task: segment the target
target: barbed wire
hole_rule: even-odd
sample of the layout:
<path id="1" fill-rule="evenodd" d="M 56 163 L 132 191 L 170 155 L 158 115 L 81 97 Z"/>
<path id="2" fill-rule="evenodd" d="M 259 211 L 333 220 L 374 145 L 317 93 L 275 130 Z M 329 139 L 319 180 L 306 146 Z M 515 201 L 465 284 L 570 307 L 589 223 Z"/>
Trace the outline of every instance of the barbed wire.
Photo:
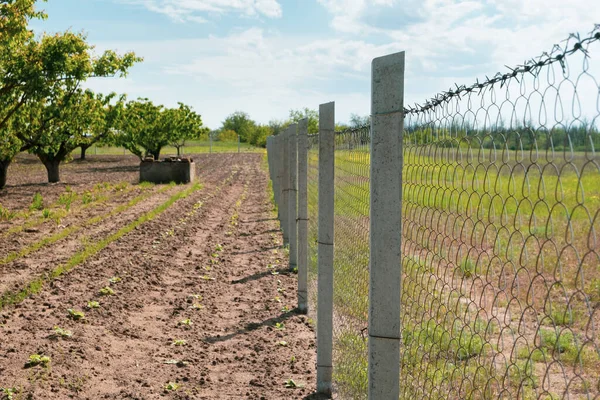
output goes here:
<path id="1" fill-rule="evenodd" d="M 447 91 L 439 93 L 422 105 L 417 103 L 413 106 L 405 106 L 404 111 L 405 114 L 414 114 L 427 111 L 449 101 L 454 98 L 473 92 L 481 93 L 488 87 L 492 87 L 500 82 L 502 88 L 508 80 L 516 79 L 518 81 L 520 75 L 527 74 L 537 75 L 546 66 L 558 62 L 564 70 L 565 67 L 564 62 L 565 58 L 577 52 L 582 52 L 586 58 L 590 56 L 585 47 L 594 41 L 600 41 L 600 24 L 595 24 L 594 29 L 590 32 L 588 36 L 582 39 L 578 33 L 573 33 L 565 40 L 566 44 L 563 46 L 555 44 L 550 52 L 544 52 L 539 56 L 526 61 L 524 63 L 513 68 L 506 66 L 510 71 L 505 73 L 498 72 L 491 78 L 487 76 L 485 81 L 476 80 L 476 82 L 469 86 L 455 84 L 455 89 L 451 88 Z M 574 39 L 576 42 L 571 44 Z"/>

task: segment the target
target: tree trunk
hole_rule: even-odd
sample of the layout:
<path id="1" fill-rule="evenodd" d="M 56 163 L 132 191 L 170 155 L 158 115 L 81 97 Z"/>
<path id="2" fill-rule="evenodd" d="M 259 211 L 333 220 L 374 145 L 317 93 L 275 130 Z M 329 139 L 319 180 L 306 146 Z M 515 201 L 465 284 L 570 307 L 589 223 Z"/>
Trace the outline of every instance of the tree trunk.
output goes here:
<path id="1" fill-rule="evenodd" d="M 158 161 L 160 156 L 160 153 L 161 149 L 157 149 L 159 150 L 152 151 L 149 153 L 153 156 L 154 160 Z"/>
<path id="2" fill-rule="evenodd" d="M 61 160 L 48 160 L 43 162 L 47 170 L 48 178 L 48 182 L 51 183 L 55 183 L 60 181 L 60 176 L 59 169 Z"/>
<path id="3" fill-rule="evenodd" d="M 91 146 L 80 146 L 81 150 L 80 158 L 81 160 L 85 160 L 86 158 L 86 153 L 87 149 Z"/>
<path id="4" fill-rule="evenodd" d="M 12 160 L 0 160 L 0 190 L 4 187 L 6 183 L 7 173 L 8 168 Z"/>
<path id="5" fill-rule="evenodd" d="M 181 146 L 176 146 L 177 152 L 177 157 L 180 157 L 180 150 Z"/>

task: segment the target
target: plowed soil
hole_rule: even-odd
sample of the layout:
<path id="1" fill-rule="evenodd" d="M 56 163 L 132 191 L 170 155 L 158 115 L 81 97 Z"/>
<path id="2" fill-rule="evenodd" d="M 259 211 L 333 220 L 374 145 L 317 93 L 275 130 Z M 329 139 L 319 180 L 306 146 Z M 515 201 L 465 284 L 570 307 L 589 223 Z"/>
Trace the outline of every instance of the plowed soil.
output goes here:
<path id="1" fill-rule="evenodd" d="M 48 204 L 55 203 L 68 184 L 77 193 L 92 189 L 96 183 L 108 182 L 114 185 L 103 194 L 110 197 L 93 206 L 74 204 L 72 210 L 58 222 L 32 223 L 39 214 L 16 218 L 0 225 L 0 259 L 9 260 L 0 265 L 0 296 L 18 292 L 36 278 L 47 277 L 38 293 L 0 309 L 0 387 L 15 389 L 14 399 L 236 399 L 290 399 L 312 397 L 315 387 L 315 342 L 313 329 L 306 316 L 296 313 L 296 275 L 289 273 L 281 235 L 269 198 L 262 154 L 195 155 L 202 188 L 173 203 L 153 219 L 146 221 L 59 277 L 50 280 L 48 273 L 93 243 L 98 243 L 167 201 L 173 194 L 190 189 L 190 185 L 143 187 L 136 185 L 136 158 L 91 156 L 89 161 L 69 164 L 62 171 L 63 184 L 43 185 L 45 170 L 32 160 L 22 159 L 10 168 L 7 188 L 0 192 L 0 203 L 12 210 L 26 210 L 35 191 L 40 192 Z M 20 256 L 19 252 L 71 227 L 74 232 Z M 25 366 L 30 356 L 36 354 L 51 358 L 47 365 Z M 85 317 L 79 320 L 69 318 L 68 309 L 84 311 Z M 56 335 L 55 326 L 70 331 L 70 336 Z M 101 288 L 111 288 L 114 294 L 100 295 Z M 99 308 L 88 308 L 89 301 L 98 301 Z M 28 224 L 34 228 L 7 231 Z M 113 188 L 117 182 L 127 182 L 117 189 Z M 125 208 L 137 196 L 138 202 Z M 5 258 L 15 253 L 14 260 Z"/>

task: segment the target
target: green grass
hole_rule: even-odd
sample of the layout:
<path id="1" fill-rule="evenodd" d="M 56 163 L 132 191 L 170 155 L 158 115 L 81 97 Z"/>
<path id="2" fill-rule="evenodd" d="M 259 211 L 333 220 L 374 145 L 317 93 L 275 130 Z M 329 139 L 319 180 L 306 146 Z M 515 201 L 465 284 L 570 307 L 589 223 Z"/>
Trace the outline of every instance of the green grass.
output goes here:
<path id="1" fill-rule="evenodd" d="M 578 164 L 579 172 L 566 163 L 557 174 L 543 158 L 538 159 L 539 169 L 498 158 L 495 164 L 489 162 L 491 153 L 488 149 L 480 157 L 455 161 L 448 156 L 450 150 L 438 148 L 439 154 L 432 156 L 434 148 L 405 144 L 403 178 L 403 214 L 402 285 L 403 356 L 402 379 L 406 384 L 403 397 L 430 395 L 434 398 L 463 397 L 493 397 L 500 384 L 485 387 L 489 378 L 507 373 L 511 382 L 507 395 L 535 399 L 535 391 L 541 380 L 538 370 L 548 368 L 552 353 L 565 365 L 572 366 L 581 359 L 587 381 L 596 363 L 593 343 L 588 345 L 577 359 L 575 337 L 589 328 L 591 308 L 600 304 L 600 271 L 597 267 L 600 248 L 597 213 L 600 209 L 600 170 Z M 336 360 L 336 382 L 350 389 L 349 399 L 364 396 L 364 368 L 355 368 L 356 346 L 356 326 L 366 326 L 368 313 L 369 251 L 369 154 L 365 148 L 336 150 L 335 192 L 334 307 L 338 319 L 336 330 L 352 332 L 335 342 Z M 532 360 L 520 360 L 508 370 L 496 369 L 491 361 L 493 355 L 509 356 L 509 350 L 497 348 L 499 333 L 508 325 L 513 333 L 519 329 L 520 318 L 535 312 L 540 324 L 572 328 L 572 339 L 565 330 L 561 341 L 530 349 Z M 317 221 L 318 204 L 316 167 L 318 162 L 317 152 L 312 149 L 309 153 L 309 219 Z M 309 223 L 309 277 L 316 279 L 317 249 L 317 225 Z M 491 316 L 491 308 L 502 313 L 511 308 L 511 313 L 494 320 Z M 534 341 L 535 331 L 527 332 L 527 340 Z M 547 331 L 545 343 L 553 343 Z M 556 351 L 556 343 L 566 351 Z M 596 350 L 600 343 L 595 339 Z"/>
<path id="2" fill-rule="evenodd" d="M 164 212 L 176 202 L 187 197 L 203 187 L 197 182 L 196 184 L 179 191 L 171 196 L 168 200 L 121 228 L 116 232 L 97 242 L 88 244 L 81 250 L 73 255 L 67 262 L 56 267 L 49 273 L 41 276 L 33 280 L 22 289 L 16 292 L 6 292 L 0 298 L 0 310 L 9 305 L 20 303 L 22 301 L 33 294 L 39 293 L 43 288 L 45 284 L 70 271 L 91 257 L 96 255 L 110 244 L 116 241 L 146 222 L 151 221 Z"/>
<path id="3" fill-rule="evenodd" d="M 182 155 L 199 154 L 211 152 L 210 141 L 190 141 L 182 150 Z M 88 155 L 131 155 L 131 153 L 119 147 L 109 147 L 111 146 L 97 147 L 94 146 L 88 150 Z M 238 152 L 238 146 L 237 142 L 226 142 L 214 141 L 212 147 L 212 153 L 234 153 Z M 246 143 L 240 143 L 240 152 L 264 152 L 264 149 L 253 146 Z M 177 149 L 171 146 L 167 146 L 161 150 L 161 157 L 173 156 L 177 155 Z M 76 149 L 73 153 L 74 158 L 79 158 L 79 149 Z"/>

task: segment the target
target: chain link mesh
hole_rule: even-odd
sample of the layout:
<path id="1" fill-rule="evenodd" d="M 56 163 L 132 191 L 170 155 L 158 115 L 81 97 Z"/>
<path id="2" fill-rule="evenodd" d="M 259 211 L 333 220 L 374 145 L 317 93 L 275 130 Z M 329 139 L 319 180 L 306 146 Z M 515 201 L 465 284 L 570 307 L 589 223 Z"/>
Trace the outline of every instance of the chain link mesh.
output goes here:
<path id="1" fill-rule="evenodd" d="M 591 399 L 600 399 L 600 174 L 600 158 L 596 150 L 600 145 L 600 86 L 595 76 L 600 75 L 600 63 L 589 55 L 600 42 L 598 26 L 586 39 L 572 34 L 565 44 L 504 74 L 440 94 L 424 104 L 405 108 L 403 152 L 402 267 L 401 398 L 436 399 L 448 398 Z M 369 261 L 369 127 L 336 133 L 335 170 L 334 324 L 334 381 L 338 398 L 366 398 L 367 386 L 367 345 Z M 310 310 L 316 311 L 318 207 L 318 135 L 309 137 L 309 269 Z"/>
<path id="2" fill-rule="evenodd" d="M 459 88 L 406 113 L 403 154 L 402 259 L 403 274 L 402 303 L 401 398 L 455 398 L 588 399 L 600 397 L 600 343 L 598 325 L 600 318 L 600 200 L 600 158 L 594 149 L 600 144 L 598 125 L 600 114 L 600 88 L 592 72 L 600 73 L 600 64 L 589 57 L 590 46 L 599 44 L 572 36 L 563 50 L 557 47 L 541 61 L 534 61 L 535 67 L 477 85 L 477 89 Z"/>

